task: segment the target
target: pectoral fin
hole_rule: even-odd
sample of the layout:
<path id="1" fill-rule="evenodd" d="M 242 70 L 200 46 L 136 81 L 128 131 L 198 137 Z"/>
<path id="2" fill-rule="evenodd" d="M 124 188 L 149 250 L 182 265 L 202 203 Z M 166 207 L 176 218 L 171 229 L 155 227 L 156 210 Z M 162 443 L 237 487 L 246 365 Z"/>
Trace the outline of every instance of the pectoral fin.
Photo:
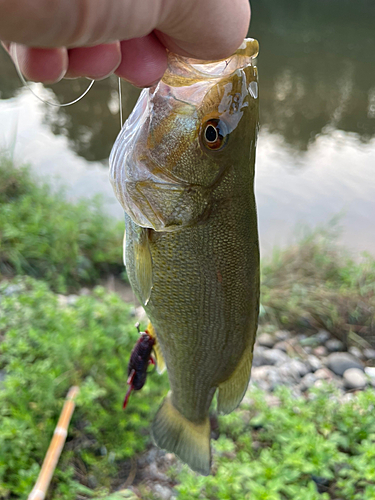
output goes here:
<path id="1" fill-rule="evenodd" d="M 165 361 L 162 353 L 160 344 L 158 341 L 155 330 L 151 322 L 149 322 L 147 328 L 147 330 L 152 337 L 156 339 L 153 349 L 156 359 L 156 368 L 159 374 L 161 374 L 165 371 L 166 367 Z"/>
<path id="2" fill-rule="evenodd" d="M 149 229 L 134 225 L 136 229 L 133 243 L 134 257 L 134 266 L 135 276 L 137 283 L 137 290 L 141 301 L 143 305 L 147 305 L 150 297 L 153 284 L 152 275 L 152 257 L 149 242 L 148 233 Z"/>
<path id="3" fill-rule="evenodd" d="M 218 397 L 217 402 L 218 412 L 224 414 L 228 414 L 238 407 L 243 398 L 248 386 L 250 377 L 253 353 L 252 350 L 252 345 L 245 350 L 241 359 L 237 367 L 229 379 L 218 386 Z"/>

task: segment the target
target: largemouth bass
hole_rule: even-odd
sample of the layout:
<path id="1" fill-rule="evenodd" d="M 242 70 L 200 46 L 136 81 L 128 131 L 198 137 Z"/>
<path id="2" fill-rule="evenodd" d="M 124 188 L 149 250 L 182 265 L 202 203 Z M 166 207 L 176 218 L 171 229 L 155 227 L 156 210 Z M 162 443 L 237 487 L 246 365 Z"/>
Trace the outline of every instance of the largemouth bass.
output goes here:
<path id="1" fill-rule="evenodd" d="M 169 54 L 168 68 L 162 80 L 154 87 L 143 90 L 133 111 L 119 134 L 110 157 L 110 177 L 116 195 L 125 211 L 124 257 L 129 280 L 136 296 L 144 306 L 156 333 L 158 350 L 157 361 L 167 367 L 171 391 L 158 410 L 152 425 L 152 435 L 158 446 L 176 454 L 194 470 L 209 475 L 211 462 L 209 410 L 214 394 L 218 390 L 217 403 L 219 413 L 229 413 L 240 404 L 248 385 L 252 361 L 252 354 L 257 325 L 259 297 L 259 253 L 256 209 L 253 188 L 256 141 L 258 126 L 258 96 L 257 69 L 252 63 L 258 52 L 258 42 L 247 38 L 233 56 L 224 61 L 204 62 Z"/>

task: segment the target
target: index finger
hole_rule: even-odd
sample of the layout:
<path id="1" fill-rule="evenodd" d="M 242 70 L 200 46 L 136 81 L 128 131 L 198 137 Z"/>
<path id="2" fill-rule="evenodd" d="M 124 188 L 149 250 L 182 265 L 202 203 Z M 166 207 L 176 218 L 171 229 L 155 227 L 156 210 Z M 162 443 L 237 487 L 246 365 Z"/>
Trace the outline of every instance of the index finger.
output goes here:
<path id="1" fill-rule="evenodd" d="M 29 46 L 42 48 L 91 46 L 116 41 L 142 37 L 157 29 L 159 37 L 166 47 L 181 54 L 204 59 L 216 59 L 228 56 L 239 46 L 247 31 L 250 17 L 250 8 L 248 0 L 178 0 L 0 0 L 0 39 L 9 42 L 15 42 Z"/>

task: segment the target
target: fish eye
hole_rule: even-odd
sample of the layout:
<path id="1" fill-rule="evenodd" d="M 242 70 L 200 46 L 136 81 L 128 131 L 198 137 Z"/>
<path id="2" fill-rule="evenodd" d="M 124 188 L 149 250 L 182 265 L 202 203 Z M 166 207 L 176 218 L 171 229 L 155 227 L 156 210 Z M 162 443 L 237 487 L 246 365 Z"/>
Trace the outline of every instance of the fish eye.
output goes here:
<path id="1" fill-rule="evenodd" d="M 202 142 L 208 149 L 213 150 L 218 150 L 223 148 L 227 141 L 228 137 L 227 129 L 224 122 L 218 119 L 210 119 L 203 124 L 202 131 Z"/>

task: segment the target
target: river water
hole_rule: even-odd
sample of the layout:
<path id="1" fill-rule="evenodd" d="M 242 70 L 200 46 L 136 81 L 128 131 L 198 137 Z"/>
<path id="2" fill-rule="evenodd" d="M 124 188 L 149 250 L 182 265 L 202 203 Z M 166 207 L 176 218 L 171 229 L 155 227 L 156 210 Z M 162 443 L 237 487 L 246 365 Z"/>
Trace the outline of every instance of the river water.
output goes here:
<path id="1" fill-rule="evenodd" d="M 260 55 L 258 59 L 261 112 L 261 120 L 256 167 L 256 191 L 262 254 L 269 254 L 275 246 L 284 246 L 294 241 L 300 226 L 314 227 L 326 223 L 336 215 L 341 213 L 342 241 L 355 255 L 363 251 L 375 254 L 375 37 L 375 2 L 369 0 L 253 0 L 252 5 L 252 22 L 249 34 L 260 41 Z M 70 107 L 54 108 L 41 103 L 22 85 L 8 56 L 0 48 L 0 147 L 10 148 L 18 162 L 29 162 L 39 178 L 54 185 L 65 184 L 70 199 L 101 193 L 105 201 L 105 209 L 116 218 L 123 217 L 122 210 L 115 199 L 108 181 L 108 156 L 119 129 L 119 105 L 117 79 L 111 78 L 96 83 L 85 99 Z M 32 83 L 32 88 L 42 97 L 67 102 L 79 95 L 88 84 L 87 80 L 68 80 L 48 88 Z M 123 83 L 123 106 L 125 117 L 129 114 L 140 91 Z"/>

